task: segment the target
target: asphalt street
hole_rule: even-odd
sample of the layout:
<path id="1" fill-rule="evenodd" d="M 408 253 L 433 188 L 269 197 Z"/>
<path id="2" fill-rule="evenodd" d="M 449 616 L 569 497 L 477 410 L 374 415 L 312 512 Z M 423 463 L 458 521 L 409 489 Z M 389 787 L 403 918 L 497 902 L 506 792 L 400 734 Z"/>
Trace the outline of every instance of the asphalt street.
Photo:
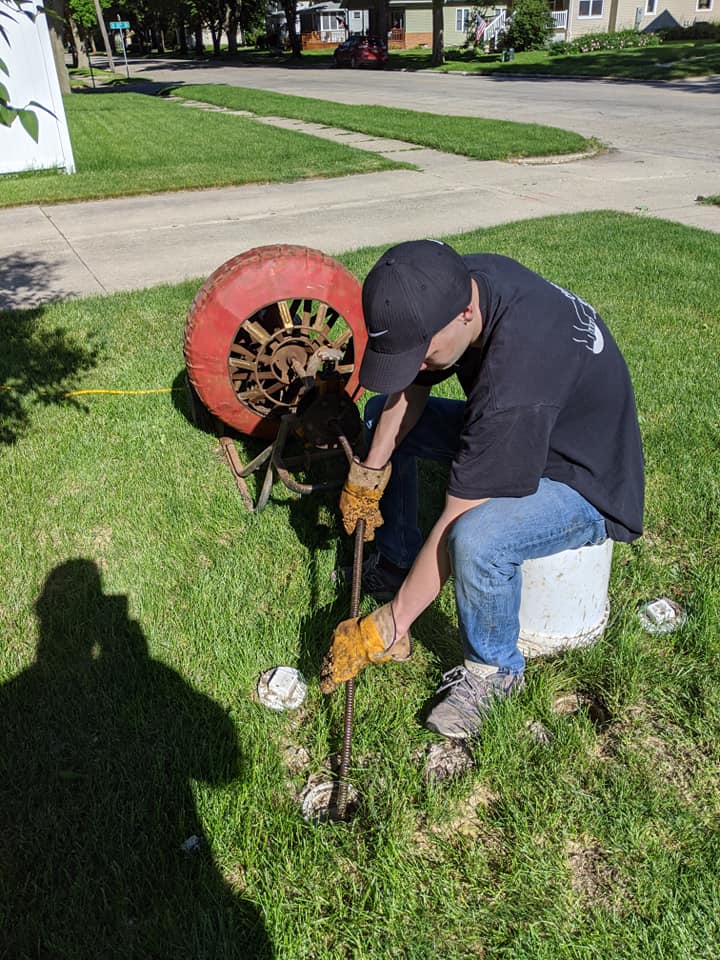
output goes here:
<path id="1" fill-rule="evenodd" d="M 0 209 L 0 308 L 29 307 L 54 300 L 204 277 L 229 257 L 259 244 L 281 242 L 308 244 L 331 254 L 361 246 L 457 232 L 474 227 L 557 213 L 610 209 L 660 217 L 708 230 L 720 231 L 720 209 L 696 203 L 696 197 L 720 190 L 720 125 L 717 120 L 720 77 L 662 83 L 510 77 L 500 78 L 427 73 L 346 71 L 321 68 L 248 67 L 161 60 L 130 62 L 131 75 L 156 90 L 161 85 L 206 82 L 226 83 L 345 102 L 379 104 L 447 114 L 472 115 L 558 126 L 600 139 L 608 149 L 594 158 L 524 164 L 473 161 L 392 141 L 318 128 L 307 131 L 411 162 L 420 168 L 288 184 L 259 185 L 67 204 Z M 297 122 L 272 120 L 295 129 L 309 130 Z"/>

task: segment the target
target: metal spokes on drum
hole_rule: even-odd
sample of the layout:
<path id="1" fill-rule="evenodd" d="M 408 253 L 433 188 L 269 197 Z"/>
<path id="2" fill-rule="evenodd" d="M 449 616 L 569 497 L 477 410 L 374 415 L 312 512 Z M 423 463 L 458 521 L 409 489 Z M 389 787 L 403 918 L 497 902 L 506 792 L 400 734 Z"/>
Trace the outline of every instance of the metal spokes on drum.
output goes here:
<path id="1" fill-rule="evenodd" d="M 343 265 L 319 251 L 300 246 L 286 244 L 257 247 L 240 254 L 220 266 L 201 286 L 189 311 L 184 344 L 188 379 L 201 404 L 219 421 L 248 436 L 274 440 L 283 416 L 304 413 L 313 396 L 323 402 L 313 404 L 310 442 L 316 443 L 321 422 L 335 416 L 330 409 L 330 396 L 341 399 L 335 406 L 344 409 L 360 398 L 359 363 L 368 339 L 363 320 L 360 283 Z"/>
<path id="2" fill-rule="evenodd" d="M 331 373 L 345 386 L 355 370 L 355 354 L 352 329 L 335 308 L 322 300 L 306 298 L 280 299 L 262 307 L 239 326 L 229 351 L 228 368 L 233 390 L 238 400 L 255 415 L 262 418 L 295 411 L 303 395 L 315 380 Z"/>

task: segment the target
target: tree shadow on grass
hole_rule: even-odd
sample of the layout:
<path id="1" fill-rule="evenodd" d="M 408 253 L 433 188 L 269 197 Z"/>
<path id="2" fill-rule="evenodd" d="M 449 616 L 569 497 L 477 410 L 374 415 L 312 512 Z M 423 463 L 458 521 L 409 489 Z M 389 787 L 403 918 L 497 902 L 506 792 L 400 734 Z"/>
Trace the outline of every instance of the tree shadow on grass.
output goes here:
<path id="1" fill-rule="evenodd" d="M 29 958 L 188 958 L 270 958 L 274 955 L 257 908 L 230 891 L 213 860 L 208 842 L 194 852 L 183 849 L 184 841 L 204 834 L 190 785 L 191 778 L 222 786 L 239 777 L 241 768 L 234 727 L 224 711 L 208 697 L 192 689 L 177 673 L 150 657 L 140 626 L 128 617 L 127 596 L 104 594 L 95 562 L 75 558 L 51 570 L 36 604 L 40 633 L 35 663 L 0 688 L 0 925 L 3 930 L 3 955 L 18 960 Z"/>
<path id="2" fill-rule="evenodd" d="M 4 345 L 0 355 L 0 444 L 11 444 L 17 441 L 30 425 L 32 406 L 61 403 L 77 403 L 76 399 L 64 395 L 70 390 L 77 375 L 96 366 L 99 355 L 98 347 L 87 341 L 82 342 L 61 325 L 50 326 L 43 321 L 45 309 L 41 308 L 14 312 L 0 310 L 0 342 Z"/>
<path id="3" fill-rule="evenodd" d="M 293 57 L 290 52 L 252 51 L 247 50 L 236 54 L 221 53 L 219 57 L 207 53 L 201 56 L 185 58 L 171 58 L 164 60 L 156 58 L 145 60 L 138 59 L 129 63 L 133 79 L 158 69 L 175 72 L 179 74 L 188 73 L 198 70 L 237 68 L 259 68 L 272 67 L 292 70 L 315 69 L 330 69 L 335 67 L 332 61 L 333 46 L 325 54 L 315 54 L 298 58 Z"/>

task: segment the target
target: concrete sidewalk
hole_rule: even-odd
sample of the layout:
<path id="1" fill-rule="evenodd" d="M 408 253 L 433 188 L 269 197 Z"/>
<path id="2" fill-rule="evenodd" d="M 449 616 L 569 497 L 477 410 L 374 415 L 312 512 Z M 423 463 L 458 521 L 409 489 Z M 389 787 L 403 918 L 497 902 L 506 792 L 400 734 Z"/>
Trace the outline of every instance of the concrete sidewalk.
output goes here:
<path id="1" fill-rule="evenodd" d="M 639 160 L 631 154 L 612 150 L 589 159 L 524 163 L 479 162 L 406 144 L 289 120 L 266 118 L 264 122 L 302 131 L 415 164 L 418 171 L 402 170 L 285 184 L 258 185 L 107 200 L 0 210 L 0 308 L 31 307 L 54 300 L 132 289 L 206 276 L 231 256 L 257 245 L 278 242 L 306 244 L 332 254 L 367 245 L 385 245 L 405 239 L 443 235 L 525 218 L 605 208 L 657 216 L 709 230 L 720 231 L 720 211 L 697 203 L 695 198 L 719 182 L 716 162 L 700 157 L 679 165 L 676 157 L 653 156 Z"/>

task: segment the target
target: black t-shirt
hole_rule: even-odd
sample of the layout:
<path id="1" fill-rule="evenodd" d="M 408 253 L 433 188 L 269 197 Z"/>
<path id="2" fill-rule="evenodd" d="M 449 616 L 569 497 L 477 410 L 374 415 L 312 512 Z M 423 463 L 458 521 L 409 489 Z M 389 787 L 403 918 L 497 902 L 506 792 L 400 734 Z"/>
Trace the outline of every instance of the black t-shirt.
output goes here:
<path id="1" fill-rule="evenodd" d="M 576 295 L 539 276 L 512 259 L 497 255 L 471 255 L 463 257 L 478 285 L 483 326 L 479 345 L 467 349 L 453 370 L 421 373 L 415 382 L 432 386 L 456 372 L 467 397 L 465 419 L 459 447 L 451 468 L 449 494 L 464 499 L 528 496 L 536 491 L 541 476 L 562 482 L 580 492 L 605 517 L 609 537 L 619 541 L 634 541 L 642 532 L 644 473 L 642 447 L 632 387 L 626 364 L 613 338 L 594 309 Z"/>

